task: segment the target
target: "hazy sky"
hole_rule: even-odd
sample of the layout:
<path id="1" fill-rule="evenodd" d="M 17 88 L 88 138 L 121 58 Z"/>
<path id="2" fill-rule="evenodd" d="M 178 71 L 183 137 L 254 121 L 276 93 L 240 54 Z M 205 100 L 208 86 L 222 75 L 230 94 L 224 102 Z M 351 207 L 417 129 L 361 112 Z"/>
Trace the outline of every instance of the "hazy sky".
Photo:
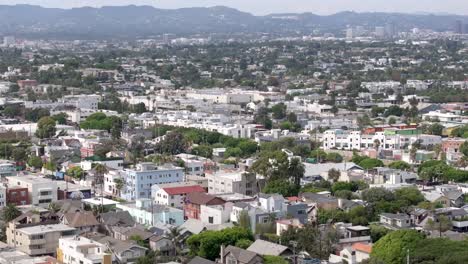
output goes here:
<path id="1" fill-rule="evenodd" d="M 0 0 L 0 4 L 32 4 L 50 7 L 57 7 L 66 8 L 86 6 L 119 5 L 126 5 L 130 4 L 141 5 L 151 5 L 160 8 L 169 8 L 192 7 L 223 5 L 260 15 L 272 13 L 287 12 L 311 12 L 319 14 L 328 14 L 346 10 L 361 11 L 409 12 L 424 12 L 443 13 L 468 14 L 468 0 Z"/>

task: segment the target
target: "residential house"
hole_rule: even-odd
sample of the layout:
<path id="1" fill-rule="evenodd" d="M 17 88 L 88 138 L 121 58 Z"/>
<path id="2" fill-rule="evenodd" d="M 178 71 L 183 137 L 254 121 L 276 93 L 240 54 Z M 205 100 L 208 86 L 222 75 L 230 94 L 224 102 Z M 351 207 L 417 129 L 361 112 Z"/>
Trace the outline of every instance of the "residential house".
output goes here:
<path id="1" fill-rule="evenodd" d="M 234 264 L 232 263 L 241 264 L 261 264 L 263 263 L 263 259 L 259 254 L 246 250 L 233 246 L 229 246 L 225 248 L 224 249 L 224 245 L 221 247 L 219 264 Z"/>
<path id="2" fill-rule="evenodd" d="M 11 187 L 6 188 L 6 203 L 8 204 L 12 204 L 17 205 L 17 206 L 30 204 L 28 189 L 27 187 L 22 187 L 15 186 Z"/>
<path id="3" fill-rule="evenodd" d="M 372 250 L 372 245 L 363 243 L 356 243 L 351 246 L 346 247 L 339 252 L 339 255 L 331 254 L 328 262 L 331 264 L 340 264 L 344 263 L 353 264 L 357 264 L 367 260 L 370 258 L 370 254 Z"/>
<path id="4" fill-rule="evenodd" d="M 160 236 L 153 236 L 149 239 L 149 243 L 151 250 L 157 251 L 159 252 L 163 255 L 170 255 L 174 253 L 174 246 L 172 240 L 166 236 L 162 235 Z"/>
<path id="5" fill-rule="evenodd" d="M 184 207 L 185 217 L 187 218 L 200 219 L 201 211 L 201 206 L 203 205 L 207 206 L 216 205 L 221 205 L 225 203 L 226 202 L 222 199 L 217 197 L 209 194 L 199 192 L 195 192 L 187 194 Z"/>
<path id="6" fill-rule="evenodd" d="M 257 239 L 257 240 L 247 248 L 247 250 L 258 254 L 264 256 L 280 256 L 285 257 L 294 255 L 293 254 L 293 252 L 286 246 L 281 245 L 260 239 Z"/>
<path id="7" fill-rule="evenodd" d="M 143 241 L 149 241 L 150 238 L 154 236 L 153 233 L 144 230 L 143 226 L 127 227 L 114 226 L 112 229 L 114 238 L 120 240 L 132 240 L 132 239 L 137 237 L 141 239 Z"/>
<path id="8" fill-rule="evenodd" d="M 96 232 L 98 231 L 99 223 L 93 213 L 89 212 L 74 212 L 70 213 L 67 213 L 62 216 L 61 222 L 66 225 L 76 228 L 78 233 Z"/>
<path id="9" fill-rule="evenodd" d="M 353 245 L 355 243 L 361 242 L 362 243 L 369 243 L 372 241 L 370 235 L 370 229 L 369 227 L 361 226 L 352 226 L 352 224 L 348 224 L 338 223 L 334 225 L 337 227 L 337 228 L 340 238 L 338 243 L 342 248 Z"/>
<path id="10" fill-rule="evenodd" d="M 128 263 L 135 262 L 139 257 L 145 256 L 147 249 L 144 247 L 140 246 L 133 241 L 124 241 L 112 238 L 112 237 L 105 236 L 98 239 L 97 242 L 106 245 L 106 248 L 115 256 L 116 260 L 120 263 Z"/>
<path id="11" fill-rule="evenodd" d="M 399 213 L 400 214 L 383 213 L 381 214 L 380 215 L 380 223 L 384 226 L 390 229 L 404 229 L 411 228 L 414 224 L 414 222 L 412 218 L 407 214 Z"/>

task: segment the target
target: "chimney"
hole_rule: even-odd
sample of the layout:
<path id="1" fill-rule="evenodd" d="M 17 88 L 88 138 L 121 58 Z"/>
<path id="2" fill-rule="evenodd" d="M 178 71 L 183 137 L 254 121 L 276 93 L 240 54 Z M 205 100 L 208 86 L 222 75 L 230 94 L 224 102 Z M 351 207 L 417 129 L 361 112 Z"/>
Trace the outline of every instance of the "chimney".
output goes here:
<path id="1" fill-rule="evenodd" d="M 220 254 L 220 259 L 222 264 L 224 264 L 224 256 L 225 246 L 223 245 L 221 245 Z"/>

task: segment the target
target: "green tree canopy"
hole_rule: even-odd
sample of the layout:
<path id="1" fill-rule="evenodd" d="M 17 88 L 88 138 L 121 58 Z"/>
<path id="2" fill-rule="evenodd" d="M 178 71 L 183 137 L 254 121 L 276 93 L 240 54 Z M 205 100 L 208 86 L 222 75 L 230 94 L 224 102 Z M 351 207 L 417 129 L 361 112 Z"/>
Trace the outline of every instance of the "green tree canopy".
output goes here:
<path id="1" fill-rule="evenodd" d="M 424 240 L 424 235 L 417 231 L 413 230 L 400 230 L 389 233 L 375 243 L 372 250 L 371 257 L 372 261 L 381 261 L 376 263 L 395 264 L 399 264 L 404 263 L 407 253 L 408 249 L 411 253 L 415 250 L 417 243 Z"/>

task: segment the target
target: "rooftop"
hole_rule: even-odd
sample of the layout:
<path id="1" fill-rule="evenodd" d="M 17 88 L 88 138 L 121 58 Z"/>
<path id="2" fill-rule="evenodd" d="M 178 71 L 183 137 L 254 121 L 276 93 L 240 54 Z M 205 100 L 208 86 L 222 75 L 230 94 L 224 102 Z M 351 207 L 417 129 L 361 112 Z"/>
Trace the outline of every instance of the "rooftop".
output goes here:
<path id="1" fill-rule="evenodd" d="M 18 229 L 19 230 L 23 233 L 29 235 L 42 234 L 52 232 L 75 231 L 75 228 L 69 226 L 64 224 L 53 224 L 51 225 L 40 225 L 22 228 Z"/>

